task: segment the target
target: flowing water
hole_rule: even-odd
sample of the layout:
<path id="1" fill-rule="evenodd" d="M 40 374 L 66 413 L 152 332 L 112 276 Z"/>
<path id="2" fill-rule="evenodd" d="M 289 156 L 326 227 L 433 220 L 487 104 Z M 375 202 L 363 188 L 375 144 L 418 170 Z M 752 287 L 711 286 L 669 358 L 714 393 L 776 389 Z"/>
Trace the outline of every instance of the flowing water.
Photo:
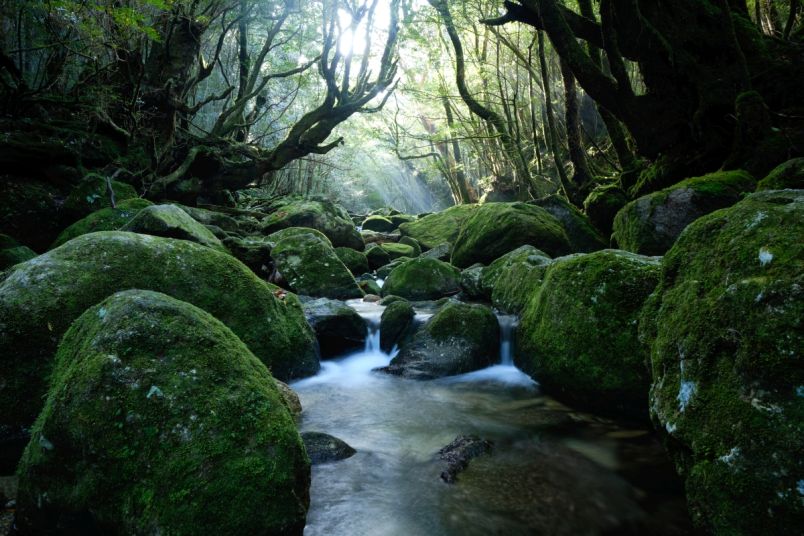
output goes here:
<path id="1" fill-rule="evenodd" d="M 304 408 L 301 430 L 325 432 L 344 440 L 357 450 L 357 455 L 342 461 L 314 466 L 306 536 L 386 536 L 564 534 L 688 534 L 689 524 L 679 483 L 660 447 L 646 429 L 617 427 L 613 423 L 574 411 L 541 394 L 537 384 L 513 365 L 513 335 L 516 317 L 500 316 L 501 343 L 499 364 L 480 371 L 425 383 L 376 373 L 371 370 L 388 364 L 392 356 L 379 350 L 379 320 L 383 307 L 358 301 L 349 303 L 365 318 L 370 330 L 364 351 L 325 362 L 319 375 L 294 383 Z M 461 434 L 475 434 L 494 443 L 492 455 L 474 459 L 454 484 L 446 484 L 438 478 L 444 466 L 437 458 L 437 451 Z M 422 321 L 430 314 L 421 312 L 416 319 Z"/>

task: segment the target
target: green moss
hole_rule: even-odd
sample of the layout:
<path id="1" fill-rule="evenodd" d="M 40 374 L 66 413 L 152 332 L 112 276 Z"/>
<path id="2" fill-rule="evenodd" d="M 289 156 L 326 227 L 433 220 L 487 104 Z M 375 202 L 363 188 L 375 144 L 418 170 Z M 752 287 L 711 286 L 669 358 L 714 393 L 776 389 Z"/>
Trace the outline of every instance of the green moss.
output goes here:
<path id="1" fill-rule="evenodd" d="M 380 331 L 380 345 L 382 350 L 390 353 L 394 346 L 398 345 L 403 339 L 409 336 L 415 315 L 414 307 L 407 301 L 403 300 L 397 300 L 387 305 L 381 316 Z"/>
<path id="2" fill-rule="evenodd" d="M 398 227 L 402 235 L 411 237 L 417 240 L 423 248 L 431 249 L 445 242 L 454 243 L 463 224 L 471 215 L 479 205 L 469 204 L 467 205 L 457 205 L 440 212 L 422 217 L 412 222 L 402 224 Z"/>
<path id="3" fill-rule="evenodd" d="M 469 299 L 486 300 L 490 299 L 490 290 L 485 288 L 482 283 L 483 274 L 486 267 L 481 264 L 477 263 L 462 270 L 460 282 L 462 290 Z"/>
<path id="4" fill-rule="evenodd" d="M 522 369 L 540 382 L 546 390 L 571 403 L 601 413 L 643 419 L 647 417 L 647 397 L 650 380 L 646 366 L 648 350 L 638 339 L 637 321 L 644 302 L 655 287 L 659 273 L 659 260 L 616 250 L 604 250 L 599 252 L 556 259 L 548 268 L 538 291 L 526 305 L 517 335 L 517 359 Z"/>
<path id="5" fill-rule="evenodd" d="M 551 261 L 547 259 L 545 263 L 516 262 L 506 267 L 497 278 L 492 289 L 491 300 L 494 307 L 503 313 L 520 315 L 533 296 L 539 291 L 546 271 Z"/>
<path id="6" fill-rule="evenodd" d="M 313 333 L 305 321 L 298 299 L 293 294 L 279 295 L 279 289 L 260 280 L 245 266 L 231 256 L 191 242 L 124 232 L 98 232 L 78 237 L 60 247 L 15 267 L 0 284 L 0 369 L 4 370 L 4 382 L 0 382 L 0 405 L 15 409 L 1 414 L 0 422 L 29 425 L 39 411 L 57 342 L 70 325 L 84 310 L 119 290 L 137 288 L 159 291 L 189 302 L 209 312 L 229 327 L 281 379 L 312 374 L 319 370 Z"/>
<path id="7" fill-rule="evenodd" d="M 392 232 L 396 227 L 390 219 L 380 215 L 373 215 L 366 218 L 362 223 L 362 229 L 377 232 Z"/>
<path id="8" fill-rule="evenodd" d="M 307 227 L 290 227 L 272 233 L 266 237 L 266 241 L 272 249 L 280 241 L 286 238 L 301 235 L 312 235 L 318 238 L 329 247 L 333 247 L 329 238 L 321 232 L 315 229 Z"/>
<path id="9" fill-rule="evenodd" d="M 315 229 L 321 232 L 329 238 L 334 246 L 350 247 L 359 250 L 364 250 L 364 243 L 347 212 L 339 205 L 323 199 L 309 199 L 288 197 L 274 203 L 271 208 L 273 212 L 263 220 L 262 227 L 264 233 L 269 234 L 290 227 L 307 227 Z"/>
<path id="10" fill-rule="evenodd" d="M 314 234 L 306 233 L 285 237 L 277 242 L 271 253 L 275 266 L 287 282 L 291 289 L 298 293 L 311 296 L 339 299 L 362 298 L 363 294 L 353 276 L 331 247 Z"/>
<path id="11" fill-rule="evenodd" d="M 37 254 L 29 248 L 21 245 L 14 239 L 8 235 L 0 234 L 0 272 L 10 267 L 34 258 Z"/>
<path id="12" fill-rule="evenodd" d="M 137 198 L 121 201 L 115 208 L 109 207 L 98 210 L 71 225 L 61 232 L 51 248 L 55 248 L 76 237 L 85 234 L 98 231 L 109 231 L 118 230 L 140 212 L 143 208 L 153 205 L 149 200 Z"/>
<path id="13" fill-rule="evenodd" d="M 210 231 L 200 223 L 195 220 L 186 212 L 177 206 L 173 205 L 151 205 L 140 210 L 133 218 L 120 228 L 119 230 L 191 241 L 221 251 L 226 251 L 226 249 L 218 238 Z"/>
<path id="14" fill-rule="evenodd" d="M 334 249 L 337 256 L 355 277 L 365 273 L 369 272 L 369 265 L 368 260 L 365 254 L 350 248 L 340 247 Z"/>
<path id="15" fill-rule="evenodd" d="M 757 183 L 746 171 L 738 170 L 712 173 L 701 177 L 690 178 L 665 189 L 639 198 L 627 204 L 615 217 L 613 228 L 613 238 L 622 249 L 638 253 L 652 255 L 662 255 L 671 247 L 684 228 L 698 218 L 713 211 L 736 203 L 745 192 L 752 191 Z"/>
<path id="16" fill-rule="evenodd" d="M 477 262 L 487 264 L 522 245 L 530 244 L 543 250 L 551 255 L 562 254 L 570 251 L 570 245 L 566 234 L 560 223 L 543 208 L 523 203 L 486 203 L 475 210 L 463 226 L 453 246 L 451 261 L 455 266 L 466 267 Z"/>
<path id="17" fill-rule="evenodd" d="M 610 183 L 596 186 L 589 194 L 584 202 L 584 209 L 591 222 L 607 236 L 611 235 L 614 218 L 618 211 L 624 207 L 628 201 L 626 194 L 617 183 Z"/>
<path id="18" fill-rule="evenodd" d="M 759 192 L 728 208 L 706 215 L 688 226 L 664 258 L 660 283 L 640 323 L 643 336 L 651 345 L 652 375 L 651 414 L 686 484 L 688 502 L 695 521 L 715 534 L 783 534 L 798 530 L 804 510 L 801 500 L 801 479 L 804 474 L 804 395 L 804 371 L 800 362 L 804 340 L 802 332 L 804 273 L 804 194 L 797 190 Z"/>
<path id="19" fill-rule="evenodd" d="M 382 289 L 383 296 L 396 295 L 412 300 L 432 300 L 456 293 L 460 290 L 459 282 L 460 274 L 456 268 L 444 262 L 429 258 L 418 258 L 403 263 L 393 269 L 387 277 Z"/>
<path id="20" fill-rule="evenodd" d="M 291 416 L 267 369 L 226 326 L 201 309 L 158 293 L 136 290 L 119 293 L 86 311 L 75 322 L 59 347 L 50 391 L 19 469 L 18 523 L 31 532 L 65 531 L 131 534 L 157 533 L 166 534 L 232 533 L 245 534 L 301 534 L 309 501 L 310 465 Z"/>
<path id="21" fill-rule="evenodd" d="M 254 273 L 263 277 L 268 277 L 272 263 L 270 256 L 272 245 L 267 237 L 261 236 L 255 236 L 235 237 L 229 236 L 223 239 L 223 244 L 233 256 L 242 262 L 251 269 Z"/>
<path id="22" fill-rule="evenodd" d="M 111 206 L 111 196 L 108 190 L 107 179 L 103 176 L 91 172 L 83 178 L 80 184 L 71 191 L 64 203 L 64 209 L 71 214 L 78 217 L 82 217 L 97 210 Z M 139 197 L 136 191 L 131 185 L 113 180 L 111 184 L 116 203 Z"/>
<path id="23" fill-rule="evenodd" d="M 198 222 L 206 226 L 210 225 L 218 227 L 229 233 L 237 233 L 241 231 L 238 223 L 232 216 L 218 212 L 201 208 L 185 206 L 186 205 L 174 204 Z"/>
<path id="24" fill-rule="evenodd" d="M 401 243 L 386 242 L 379 245 L 389 255 L 390 261 L 401 257 L 407 257 L 412 258 L 416 256 L 413 246 Z"/>
<path id="25" fill-rule="evenodd" d="M 389 217 L 395 228 L 398 228 L 401 224 L 412 222 L 417 220 L 416 216 L 408 214 L 396 214 Z"/>
<path id="26" fill-rule="evenodd" d="M 551 262 L 550 257 L 540 250 L 530 245 L 524 245 L 500 257 L 490 264 L 482 273 L 481 284 L 486 295 L 490 297 L 493 289 L 498 281 L 499 277 L 513 265 L 523 263 L 531 265 L 544 265 Z"/>
<path id="27" fill-rule="evenodd" d="M 564 198 L 558 195 L 551 195 L 532 202 L 534 204 L 543 208 L 560 222 L 570 242 L 570 252 L 591 252 L 605 248 L 608 243 L 585 215 Z"/>
<path id="28" fill-rule="evenodd" d="M 417 240 L 413 238 L 406 236 L 400 237 L 399 243 L 402 244 L 411 246 L 413 249 L 411 256 L 413 258 L 417 257 L 422 254 L 422 250 L 421 246 Z"/>
<path id="29" fill-rule="evenodd" d="M 390 263 L 391 259 L 390 254 L 378 244 L 371 244 L 366 250 L 366 255 L 370 268 L 376 270 Z"/>
<path id="30" fill-rule="evenodd" d="M 788 189 L 800 189 L 804 188 L 804 158 L 795 158 L 787 161 L 773 169 L 767 176 L 758 183 L 757 188 L 758 191 L 767 190 Z"/>

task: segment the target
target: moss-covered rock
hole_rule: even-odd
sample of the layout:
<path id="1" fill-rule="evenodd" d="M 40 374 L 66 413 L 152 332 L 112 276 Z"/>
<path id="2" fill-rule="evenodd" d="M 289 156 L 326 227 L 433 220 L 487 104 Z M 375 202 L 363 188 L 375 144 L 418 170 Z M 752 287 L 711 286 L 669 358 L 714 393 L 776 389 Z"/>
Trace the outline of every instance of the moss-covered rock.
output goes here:
<path id="1" fill-rule="evenodd" d="M 198 222 L 206 226 L 214 226 L 219 228 L 228 233 L 240 233 L 241 231 L 238 221 L 230 215 L 207 209 L 176 204 L 180 208 Z"/>
<path id="2" fill-rule="evenodd" d="M 355 277 L 370 271 L 368 260 L 365 253 L 349 248 L 343 247 L 334 248 L 337 256 Z"/>
<path id="3" fill-rule="evenodd" d="M 613 228 L 613 238 L 621 249 L 648 255 L 662 255 L 670 248 L 686 226 L 700 217 L 718 209 L 730 206 L 739 201 L 743 193 L 753 191 L 757 185 L 754 180 L 746 171 L 739 170 L 712 173 L 701 177 L 688 179 L 663 190 L 641 197 L 627 204 L 615 217 Z"/>
<path id="4" fill-rule="evenodd" d="M 598 413 L 644 419 L 648 416 L 647 399 L 650 380 L 646 363 L 649 351 L 638 339 L 637 322 L 644 302 L 656 286 L 660 270 L 658 259 L 616 250 L 605 250 L 595 253 L 574 255 L 554 260 L 547 270 L 538 292 L 525 307 L 517 334 L 517 364 L 558 398 Z"/>
<path id="5" fill-rule="evenodd" d="M 380 232 L 384 233 L 393 231 L 396 227 L 390 219 L 380 215 L 370 215 L 362 223 L 362 229 L 370 231 Z"/>
<path id="6" fill-rule="evenodd" d="M 466 267 L 477 262 L 487 264 L 522 245 L 530 244 L 553 256 L 570 252 L 569 240 L 559 221 L 543 208 L 523 203 L 515 203 L 486 203 L 475 210 L 463 226 L 453 246 L 451 261 L 455 266 Z"/>
<path id="7" fill-rule="evenodd" d="M 177 206 L 173 205 L 151 205 L 140 210 L 129 222 L 122 226 L 119 230 L 191 241 L 220 251 L 227 251 L 221 241 L 203 225 L 194 219 L 186 212 Z"/>
<path id="8" fill-rule="evenodd" d="M 541 266 L 551 263 L 550 257 L 545 253 L 531 245 L 523 245 L 495 260 L 487 267 L 482 272 L 480 284 L 483 294 L 487 299 L 491 298 L 492 292 L 500 276 L 515 264 L 523 263 L 536 266 L 537 265 Z"/>
<path id="9" fill-rule="evenodd" d="M 399 243 L 402 244 L 411 246 L 413 249 L 411 257 L 414 258 L 419 256 L 422 254 L 422 250 L 421 246 L 417 240 L 413 238 L 407 236 L 403 236 L 399 239 Z"/>
<path id="10" fill-rule="evenodd" d="M 138 198 L 123 200 L 114 207 L 103 208 L 92 213 L 71 225 L 61 232 L 50 248 L 55 248 L 76 237 L 93 232 L 118 230 L 127 223 L 143 209 L 154 204 L 147 200 Z"/>
<path id="11" fill-rule="evenodd" d="M 757 184 L 757 191 L 769 190 L 790 189 L 804 189 L 804 158 L 796 158 L 787 161 L 774 168 L 770 173 Z"/>
<path id="12" fill-rule="evenodd" d="M 334 249 L 315 235 L 307 233 L 289 236 L 277 242 L 271 253 L 275 266 L 292 291 L 305 295 L 338 299 L 362 298 L 363 294 L 353 276 L 336 254 Z"/>
<path id="13" fill-rule="evenodd" d="M 381 294 L 381 287 L 377 284 L 376 280 L 369 278 L 364 278 L 357 281 L 358 285 L 361 289 L 366 295 L 371 295 L 379 297 Z"/>
<path id="14" fill-rule="evenodd" d="M 349 458 L 355 454 L 356 450 L 342 440 L 326 433 L 308 431 L 301 434 L 305 449 L 310 459 L 312 465 L 315 465 L 337 461 Z"/>
<path id="15" fill-rule="evenodd" d="M 390 260 L 393 260 L 402 257 L 412 258 L 418 256 L 413 246 L 407 244 L 387 242 L 388 243 L 381 243 L 379 247 L 388 253 Z"/>
<path id="16" fill-rule="evenodd" d="M 274 232 L 267 236 L 265 240 L 272 249 L 278 242 L 289 237 L 301 235 L 312 235 L 318 238 L 328 246 L 333 247 L 329 238 L 321 232 L 315 229 L 307 227 L 290 227 Z"/>
<path id="17" fill-rule="evenodd" d="M 491 300 L 493 307 L 503 313 L 521 315 L 528 303 L 540 288 L 547 269 L 551 261 L 547 260 L 544 264 L 532 264 L 526 261 L 513 263 L 502 271 L 496 280 L 492 290 Z"/>
<path id="18" fill-rule="evenodd" d="M 389 217 L 390 221 L 394 224 L 394 228 L 398 228 L 402 224 L 411 222 L 416 221 L 417 217 L 415 215 L 405 214 L 396 214 Z"/>
<path id="19" fill-rule="evenodd" d="M 390 295 L 397 295 L 412 300 L 431 300 L 457 293 L 460 289 L 460 272 L 449 264 L 430 258 L 418 258 L 403 263 L 393 269 L 388 275 L 382 288 L 383 296 Z"/>
<path id="20" fill-rule="evenodd" d="M 383 351 L 390 353 L 395 345 L 398 345 L 409 331 L 413 324 L 415 313 L 413 306 L 407 301 L 403 300 L 398 300 L 388 305 L 382 313 L 380 325 L 380 346 Z"/>
<path id="21" fill-rule="evenodd" d="M 299 434 L 268 370 L 226 326 L 199 308 L 158 293 L 136 290 L 122 292 L 87 310 L 75 321 L 59 347 L 50 391 L 19 468 L 18 524 L 29 533 L 186 534 L 302 534 L 309 499 L 310 468 Z"/>
<path id="22" fill-rule="evenodd" d="M 450 259 L 452 244 L 445 242 L 438 245 L 426 251 L 421 254 L 422 256 L 434 258 L 441 261 L 448 262 Z"/>
<path id="23" fill-rule="evenodd" d="M 45 251 L 57 236 L 63 227 L 61 213 L 63 197 L 48 183 L 19 178 L 3 177 L 0 181 L 0 232 L 15 237 L 21 244 L 29 247 L 38 252 Z"/>
<path id="24" fill-rule="evenodd" d="M 496 318 L 489 308 L 481 305 L 471 305 L 452 301 L 439 309 L 415 334 L 410 341 L 405 343 L 398 354 L 383 371 L 414 379 L 429 379 L 469 372 L 489 366 L 497 361 L 499 346 L 499 326 Z"/>
<path id="25" fill-rule="evenodd" d="M 270 267 L 272 267 L 272 261 L 270 256 L 272 249 L 272 244 L 267 237 L 259 236 L 246 236 L 242 237 L 230 236 L 223 240 L 223 244 L 233 256 L 251 269 L 256 274 L 266 279 L 270 274 Z"/>
<path id="26" fill-rule="evenodd" d="M 804 515 L 803 491 L 804 463 L 804 377 L 804 333 L 801 329 L 804 301 L 804 191 L 785 190 L 756 193 L 733 206 L 702 217 L 686 228 L 664 259 L 660 283 L 643 316 L 641 328 L 650 345 L 653 380 L 650 396 L 652 416 L 685 482 L 688 502 L 694 521 L 715 534 L 786 534 L 798 532 Z"/>
<path id="27" fill-rule="evenodd" d="M 136 190 L 129 184 L 114 180 L 110 181 L 112 191 L 110 192 L 106 177 L 94 173 L 90 173 L 82 179 L 80 183 L 73 188 L 64 202 L 64 210 L 74 219 L 81 218 L 100 209 L 112 206 L 112 194 L 116 204 L 125 200 L 139 197 Z"/>
<path id="28" fill-rule="evenodd" d="M 363 348 L 367 332 L 366 324 L 362 317 L 353 309 L 341 301 L 324 298 L 304 302 L 303 307 L 306 319 L 315 332 L 318 340 L 322 358 L 339 356 L 347 352 Z"/>
<path id="29" fill-rule="evenodd" d="M 357 231 L 347 212 L 339 205 L 323 199 L 306 199 L 288 198 L 277 203 L 272 207 L 274 211 L 263 220 L 263 231 L 266 235 L 288 227 L 308 227 L 318 230 L 327 236 L 335 247 L 343 246 L 359 250 L 364 250 L 363 239 Z"/>
<path id="30" fill-rule="evenodd" d="M 454 243 L 463 224 L 479 206 L 474 204 L 457 205 L 440 212 L 421 217 L 415 221 L 400 225 L 399 229 L 402 235 L 411 237 L 417 240 L 423 248 L 429 249 L 446 242 Z"/>
<path id="31" fill-rule="evenodd" d="M 613 222 L 616 215 L 628 202 L 628 198 L 624 190 L 616 183 L 597 185 L 588 195 L 584 202 L 584 210 L 590 221 L 602 232 L 607 236 L 610 236 L 613 226 Z"/>
<path id="32" fill-rule="evenodd" d="M 460 285 L 462 290 L 467 297 L 471 299 L 482 300 L 488 299 L 488 294 L 482 284 L 483 274 L 486 267 L 479 263 L 476 263 L 471 266 L 466 268 L 461 271 Z"/>
<path id="33" fill-rule="evenodd" d="M 0 234 L 0 271 L 33 258 L 38 254 L 26 246 L 21 245 L 15 240 L 8 235 Z"/>
<path id="34" fill-rule="evenodd" d="M 532 202 L 534 204 L 543 208 L 559 221 L 567 235 L 572 252 L 591 252 L 606 248 L 608 243 L 585 215 L 564 198 L 558 195 L 551 195 Z"/>
<path id="35" fill-rule="evenodd" d="M 4 372 L 0 388 L 0 406 L 15 409 L 0 413 L 0 423 L 30 425 L 40 408 L 57 343 L 71 323 L 86 309 L 119 290 L 137 288 L 159 291 L 189 302 L 209 312 L 225 324 L 281 379 L 314 374 L 319 368 L 313 332 L 306 322 L 298 299 L 292 294 L 275 295 L 280 289 L 257 278 L 248 268 L 231 256 L 191 242 L 124 232 L 99 232 L 84 235 L 12 269 L 0 284 L 0 367 Z"/>
<path id="36" fill-rule="evenodd" d="M 376 270 L 390 263 L 392 261 L 389 253 L 379 245 L 374 245 L 368 248 L 365 253 L 368 262 L 371 269 Z"/>

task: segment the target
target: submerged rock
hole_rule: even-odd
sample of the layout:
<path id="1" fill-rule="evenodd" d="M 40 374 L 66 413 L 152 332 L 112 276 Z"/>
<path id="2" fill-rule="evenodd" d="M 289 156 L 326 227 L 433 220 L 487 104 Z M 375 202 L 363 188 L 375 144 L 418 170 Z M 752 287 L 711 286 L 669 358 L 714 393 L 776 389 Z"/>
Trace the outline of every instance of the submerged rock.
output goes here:
<path id="1" fill-rule="evenodd" d="M 51 247 L 55 248 L 76 237 L 93 232 L 118 230 L 127 223 L 143 209 L 154 204 L 147 200 L 138 198 L 120 201 L 114 208 L 109 207 L 98 210 L 71 225 L 61 232 Z"/>
<path id="2" fill-rule="evenodd" d="M 648 255 L 663 255 L 673 244 L 685 227 L 700 217 L 721 208 L 728 207 L 739 201 L 743 193 L 753 191 L 756 185 L 755 181 L 746 171 L 739 170 L 712 173 L 704 176 L 688 179 L 663 190 L 646 195 L 627 204 L 615 217 L 613 228 L 613 237 L 620 248 L 637 253 Z"/>
<path id="3" fill-rule="evenodd" d="M 221 251 L 227 251 L 220 240 L 210 231 L 191 217 L 182 209 L 174 205 L 151 205 L 140 210 L 130 221 L 120 228 L 119 230 L 177 239 L 188 240 Z"/>
<path id="4" fill-rule="evenodd" d="M 401 224 L 399 228 L 402 235 L 411 237 L 417 240 L 423 248 L 430 249 L 444 243 L 454 243 L 462 226 L 478 207 L 478 205 L 470 204 L 457 205 L 437 213 L 427 215 L 412 222 Z"/>
<path id="5" fill-rule="evenodd" d="M 334 357 L 363 347 L 366 338 L 367 328 L 364 320 L 355 310 L 340 301 L 324 298 L 320 298 L 315 300 L 303 302 L 303 307 L 306 319 L 316 333 L 322 357 Z"/>
<path id="6" fill-rule="evenodd" d="M 39 533 L 189 534 L 202 530 L 217 534 L 302 534 L 309 501 L 310 469 L 300 436 L 268 370 L 226 326 L 199 308 L 158 293 L 136 290 L 119 293 L 86 311 L 72 326 L 59 347 L 50 392 L 19 467 L 18 523 L 24 532 Z"/>
<path id="7" fill-rule="evenodd" d="M 517 334 L 517 364 L 557 398 L 599 413 L 647 420 L 647 399 L 650 379 L 646 365 L 649 350 L 638 339 L 637 323 L 643 304 L 655 287 L 659 276 L 659 260 L 617 250 L 604 250 L 596 253 L 575 255 L 557 259 L 549 265 L 538 292 L 526 305 Z"/>
<path id="8" fill-rule="evenodd" d="M 315 465 L 343 460 L 353 456 L 357 451 L 345 442 L 335 437 L 325 433 L 319 432 L 302 432 L 301 437 L 304 443 L 305 448 L 312 464 Z"/>
<path id="9" fill-rule="evenodd" d="M 553 256 L 568 253 L 571 248 L 566 234 L 559 221 L 543 208 L 523 203 L 495 203 L 480 205 L 462 227 L 453 247 L 451 261 L 457 267 L 466 267 L 476 263 L 487 264 L 522 245 L 530 244 Z"/>
<path id="10" fill-rule="evenodd" d="M 651 345 L 652 383 L 650 402 L 652 417 L 685 483 L 689 507 L 695 521 L 709 532 L 723 534 L 784 534 L 798 531 L 804 518 L 804 456 L 804 368 L 801 363 L 804 347 L 804 333 L 801 329 L 804 300 L 804 191 L 785 190 L 756 193 L 729 208 L 709 214 L 689 225 L 664 259 L 660 283 L 643 316 L 641 330 Z"/>
<path id="11" fill-rule="evenodd" d="M 440 477 L 444 482 L 451 484 L 456 482 L 458 474 L 467 468 L 471 460 L 479 456 L 490 454 L 492 450 L 493 446 L 492 442 L 482 439 L 475 435 L 461 435 L 455 438 L 451 443 L 439 450 L 438 456 L 446 465 L 445 469 L 441 472 Z"/>
<path id="12" fill-rule="evenodd" d="M 331 246 L 313 234 L 304 233 L 289 236 L 278 241 L 271 252 L 271 256 L 277 269 L 293 291 L 305 295 L 338 299 L 362 298 L 363 294 L 351 273 L 340 260 Z"/>
<path id="13" fill-rule="evenodd" d="M 405 343 L 400 352 L 383 371 L 389 373 L 415 379 L 430 379 L 469 372 L 487 367 L 497 361 L 499 348 L 499 326 L 495 316 L 487 306 L 450 302 L 441 307 L 415 334 L 410 341 Z"/>
<path id="14" fill-rule="evenodd" d="M 286 198 L 274 204 L 272 213 L 263 220 L 263 232 L 267 234 L 290 227 L 307 227 L 315 229 L 321 232 L 331 240 L 333 246 L 342 246 L 360 250 L 364 250 L 364 242 L 348 214 L 341 206 L 326 200 L 317 199 Z"/>
<path id="15" fill-rule="evenodd" d="M 124 232 L 99 232 L 81 236 L 56 249 L 15 267 L 0 284 L 0 364 L 4 381 L 0 383 L 0 406 L 14 410 L 0 413 L 0 423 L 30 425 L 40 409 L 57 344 L 69 326 L 84 310 L 119 290 L 137 288 L 159 291 L 187 301 L 209 312 L 225 324 L 281 379 L 311 375 L 319 369 L 314 334 L 304 318 L 300 303 L 295 296 L 260 280 L 244 265 L 229 255 L 191 242 Z"/>
<path id="16" fill-rule="evenodd" d="M 412 300 L 427 300 L 436 299 L 457 293 L 460 289 L 460 272 L 451 265 L 435 259 L 422 257 L 405 262 L 396 267 L 388 274 L 382 289 L 384 295 L 397 295 Z"/>

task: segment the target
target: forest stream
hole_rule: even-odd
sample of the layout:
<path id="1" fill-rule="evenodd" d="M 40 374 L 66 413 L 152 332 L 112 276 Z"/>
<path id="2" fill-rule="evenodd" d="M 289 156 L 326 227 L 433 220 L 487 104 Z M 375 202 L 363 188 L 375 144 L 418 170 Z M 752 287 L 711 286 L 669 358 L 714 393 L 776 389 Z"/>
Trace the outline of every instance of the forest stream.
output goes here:
<path id="1" fill-rule="evenodd" d="M 320 374 L 292 384 L 304 407 L 300 430 L 331 433 L 358 450 L 350 459 L 314 466 L 306 536 L 338 534 L 407 535 L 477 535 L 647 533 L 660 535 L 689 534 L 690 528 L 681 485 L 658 441 L 646 429 L 630 428 L 575 411 L 542 394 L 537 383 L 513 365 L 511 348 L 515 316 L 498 315 L 501 332 L 500 363 L 479 371 L 423 383 L 371 371 L 388 364 L 396 351 L 388 354 L 379 350 L 381 305 L 352 300 L 348 302 L 366 320 L 369 331 L 364 350 L 323 362 Z M 459 435 L 476 435 L 493 443 L 492 455 L 476 457 L 451 485 L 438 478 L 445 462 L 438 460 L 438 451 Z M 419 322 L 431 315 L 425 311 L 416 311 Z"/>

